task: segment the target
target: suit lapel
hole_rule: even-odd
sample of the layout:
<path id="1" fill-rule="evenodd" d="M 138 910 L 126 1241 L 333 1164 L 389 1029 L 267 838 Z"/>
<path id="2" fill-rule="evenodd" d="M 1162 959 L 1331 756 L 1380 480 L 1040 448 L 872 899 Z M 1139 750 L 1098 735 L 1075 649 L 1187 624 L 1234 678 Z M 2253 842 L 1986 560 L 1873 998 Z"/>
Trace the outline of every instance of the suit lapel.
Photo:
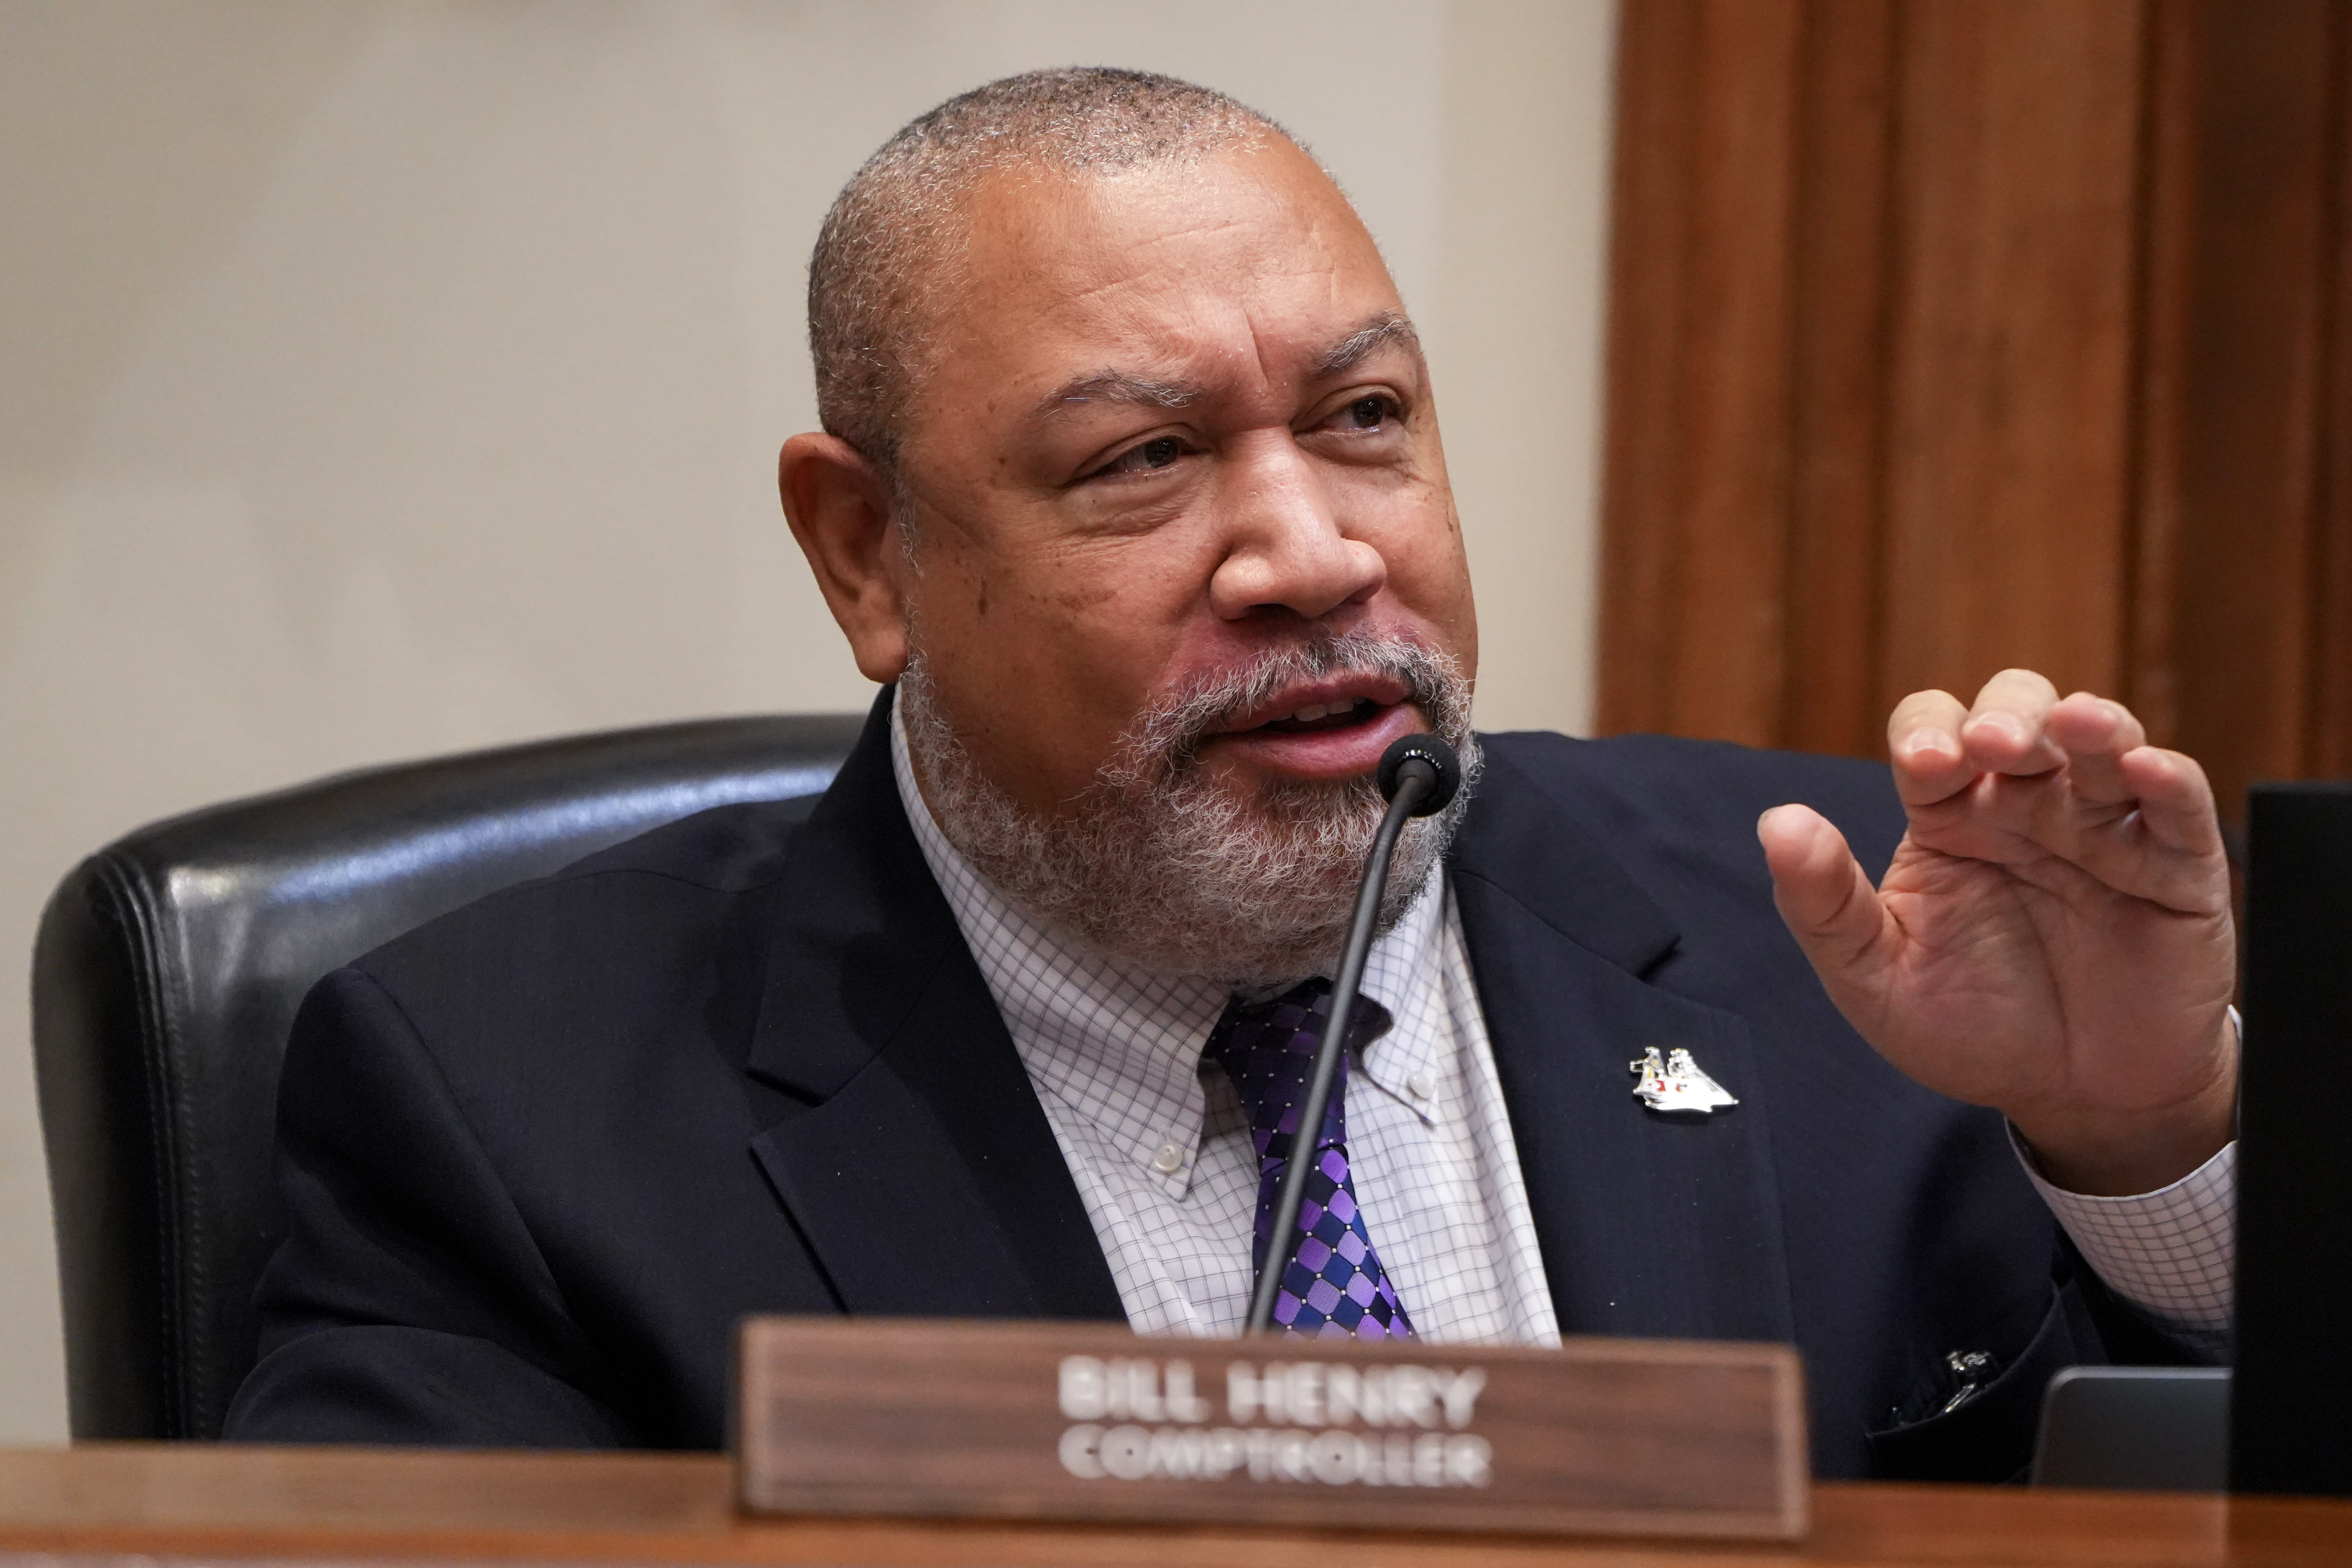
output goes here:
<path id="1" fill-rule="evenodd" d="M 891 769 L 887 690 L 841 773 L 794 839 L 777 889 L 783 916 L 772 950 L 746 1070 L 809 1107 L 755 1137 L 751 1151 L 848 1311 L 860 1314 L 1122 1318 L 1118 1293 L 1058 1148 L 995 1005 L 908 826 Z"/>
<path id="2" fill-rule="evenodd" d="M 755 1137 L 751 1150 L 847 1310 L 860 1314 L 1121 1318 L 1118 1293 L 1057 1146 L 991 996 L 907 824 L 891 772 L 886 692 L 842 773 L 795 838 L 777 890 L 782 910 L 746 1069 L 806 1107 Z M 1654 984 L 1680 937 L 1609 851 L 1510 763 L 1493 755 L 1450 869 L 1563 1331 L 1786 1340 L 1791 1318 L 1761 1081 L 1743 1020 Z M 1743 1103 L 1706 1119 L 1664 1118 L 1639 1107 L 1626 1063 L 1648 1046 L 1684 1046 Z"/>
<path id="3" fill-rule="evenodd" d="M 1451 858 L 1453 883 L 1563 1332 L 1772 1340 L 1790 1338 L 1792 1318 L 1761 1080 L 1744 1021 L 1653 983 L 1682 937 L 1602 845 L 1507 760 L 1490 756 L 1488 770 Z M 1634 1100 L 1629 1062 L 1649 1047 L 1684 1047 L 1742 1103 L 1709 1116 L 1660 1116 Z"/>

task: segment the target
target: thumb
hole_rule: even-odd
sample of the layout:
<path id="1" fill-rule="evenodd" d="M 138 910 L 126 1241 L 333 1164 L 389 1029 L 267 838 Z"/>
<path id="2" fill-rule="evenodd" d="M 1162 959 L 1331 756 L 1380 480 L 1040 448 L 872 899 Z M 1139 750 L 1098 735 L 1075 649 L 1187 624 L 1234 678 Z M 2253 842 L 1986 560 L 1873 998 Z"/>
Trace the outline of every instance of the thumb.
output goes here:
<path id="1" fill-rule="evenodd" d="M 1795 939 L 1833 994 L 1872 965 L 1891 933 L 1892 919 L 1837 827 L 1806 805 L 1786 805 L 1766 811 L 1759 820 L 1758 832 L 1774 883 L 1776 906 Z"/>

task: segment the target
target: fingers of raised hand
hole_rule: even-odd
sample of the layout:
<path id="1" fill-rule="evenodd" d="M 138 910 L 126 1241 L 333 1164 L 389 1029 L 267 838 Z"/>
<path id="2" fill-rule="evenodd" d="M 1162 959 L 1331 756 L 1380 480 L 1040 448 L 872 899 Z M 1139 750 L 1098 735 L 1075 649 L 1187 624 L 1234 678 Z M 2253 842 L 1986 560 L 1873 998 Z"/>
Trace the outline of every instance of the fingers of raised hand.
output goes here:
<path id="1" fill-rule="evenodd" d="M 2064 752 L 2047 730 L 2048 718 L 2060 702 L 2055 688 L 2047 679 L 2033 671 L 2015 668 L 2001 671 L 1985 684 L 1959 727 L 1958 737 L 1967 760 L 1977 772 L 2029 776 L 2049 771 L 2066 761 Z"/>
<path id="2" fill-rule="evenodd" d="M 1919 805 L 1948 799 L 1985 773 L 2029 776 L 2054 770 L 2067 760 L 2065 752 L 2047 731 L 2047 720 L 2059 702 L 2055 689 L 2046 679 L 2031 670 L 2012 669 L 2000 672 L 1981 689 L 1973 706 L 1964 707 L 1949 694 L 1937 689 L 1914 693 L 1898 704 L 1889 722 L 1889 745 L 1899 793 L 1907 805 Z"/>
<path id="3" fill-rule="evenodd" d="M 2086 692 L 2077 692 L 2054 704 L 2044 720 L 2044 732 L 2064 754 L 2074 795 L 2084 801 L 2102 804 L 2118 804 L 2134 799 L 2138 793 L 2126 778 L 2121 759 L 2146 745 L 2145 730 L 2137 718 L 2121 704 Z"/>
<path id="4" fill-rule="evenodd" d="M 2103 839 L 2110 848 L 2137 850 L 2142 832 L 2160 847 L 2200 857 L 2220 856 L 2221 846 L 2211 789 L 2200 766 L 2184 754 L 2147 745 L 2145 727 L 2129 710 L 2116 701 L 2079 691 L 2051 706 L 2042 721 L 2043 740 L 2057 750 L 2065 763 L 2063 785 L 2032 797 L 2033 792 L 2014 792 L 2014 798 L 2042 819 L 2042 829 L 2032 836 L 2063 849 L 2061 837 L 2070 828 L 2090 839 L 2072 854 L 2095 871 L 2096 847 Z"/>
<path id="5" fill-rule="evenodd" d="M 2021 866 L 2046 855 L 2074 864 L 2106 886 L 2181 910 L 2203 910 L 2227 892 L 2212 793 L 2201 768 L 2186 756 L 2147 745 L 2144 725 L 2122 704 L 2082 691 L 2060 700 L 2049 680 L 2029 670 L 2008 670 L 1990 680 L 1968 710 L 1944 691 L 1916 692 L 1897 707 L 1888 728 L 1895 781 L 1923 844 L 1940 852 Z"/>
<path id="6" fill-rule="evenodd" d="M 1928 805 L 1948 798 L 1971 784 L 1979 771 L 1967 761 L 1958 735 L 1969 711 L 1955 697 L 1940 689 L 1912 693 L 1896 705 L 1888 723 L 1889 752 L 1898 794 L 1906 805 Z"/>
<path id="7" fill-rule="evenodd" d="M 2177 752 L 2144 745 L 2124 752 L 2116 761 L 2125 786 L 2137 803 L 2141 823 L 2150 837 L 2165 847 L 2210 862 L 2220 862 L 2224 853 L 2213 793 L 2204 770 L 2194 759 Z"/>
<path id="8" fill-rule="evenodd" d="M 1955 847 L 1973 838 L 1992 845 L 2006 840 L 2029 858 L 2039 851 L 2070 863 L 2109 889 L 2188 913 L 2210 914 L 2228 905 L 2227 872 L 2212 793 L 2202 769 L 2191 758 L 2147 744 L 2145 727 L 2128 709 L 2112 700 L 2080 691 L 2051 705 L 2042 719 L 2041 742 L 2053 750 L 2064 766 L 2040 775 L 2000 777 L 1970 798 L 1971 831 L 1956 821 L 1940 825 L 1938 831 L 1958 831 Z"/>

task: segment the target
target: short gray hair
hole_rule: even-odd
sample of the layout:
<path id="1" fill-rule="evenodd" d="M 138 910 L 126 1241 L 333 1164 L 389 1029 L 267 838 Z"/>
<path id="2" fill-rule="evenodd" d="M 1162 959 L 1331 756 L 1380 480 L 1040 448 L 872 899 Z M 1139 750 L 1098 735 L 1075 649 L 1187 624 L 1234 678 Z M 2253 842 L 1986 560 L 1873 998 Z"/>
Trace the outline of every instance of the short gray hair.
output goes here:
<path id="1" fill-rule="evenodd" d="M 951 285 L 961 238 L 961 200 L 984 174 L 1018 163 L 1076 172 L 1114 172 L 1147 164 L 1194 161 L 1234 146 L 1295 139 L 1266 117 L 1218 92 L 1167 77 L 1107 67 L 1037 70 L 997 80 L 950 100 L 903 127 L 863 164 L 836 198 L 824 221 L 810 263 L 808 312 L 820 419 L 825 430 L 855 447 L 898 486 L 898 465 L 915 387 L 923 370 L 928 320 Z"/>

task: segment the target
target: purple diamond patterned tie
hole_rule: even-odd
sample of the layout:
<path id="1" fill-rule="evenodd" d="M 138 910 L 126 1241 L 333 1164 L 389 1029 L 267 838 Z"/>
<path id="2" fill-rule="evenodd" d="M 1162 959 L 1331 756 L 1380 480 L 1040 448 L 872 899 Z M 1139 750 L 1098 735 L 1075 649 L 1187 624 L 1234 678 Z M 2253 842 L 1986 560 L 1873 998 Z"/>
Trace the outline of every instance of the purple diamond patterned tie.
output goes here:
<path id="1" fill-rule="evenodd" d="M 1411 1337 L 1411 1322 L 1381 1266 L 1355 1199 L 1346 1148 L 1344 1100 L 1349 1057 L 1387 1030 L 1391 1019 L 1379 1005 L 1360 994 L 1306 1186 L 1297 1247 L 1286 1266 L 1274 1312 L 1275 1322 L 1300 1333 L 1378 1339 Z M 1297 1137 L 1299 1102 L 1306 1095 L 1320 1029 L 1331 1005 L 1332 983 L 1318 976 L 1266 1003 L 1230 1005 L 1203 1050 L 1225 1070 L 1248 1117 L 1262 1170 L 1255 1227 L 1254 1270 L 1265 1267 L 1276 1194 Z"/>

